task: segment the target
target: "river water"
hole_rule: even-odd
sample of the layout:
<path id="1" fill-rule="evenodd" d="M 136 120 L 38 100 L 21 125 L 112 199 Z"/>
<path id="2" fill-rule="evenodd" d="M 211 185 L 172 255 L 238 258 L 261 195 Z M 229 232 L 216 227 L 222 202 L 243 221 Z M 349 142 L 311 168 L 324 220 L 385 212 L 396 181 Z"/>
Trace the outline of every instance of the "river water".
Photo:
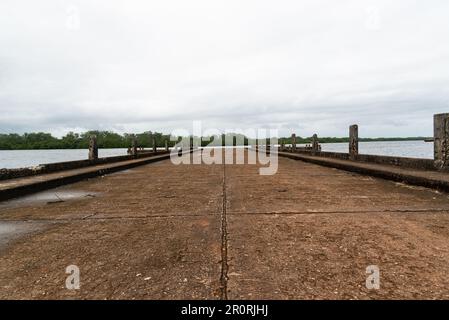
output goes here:
<path id="1" fill-rule="evenodd" d="M 18 168 L 34 166 L 41 164 L 60 162 L 76 160 L 84 160 L 88 158 L 88 149 L 60 149 L 58 150 L 0 150 L 0 168 Z M 117 149 L 99 149 L 99 157 L 104 157 L 126 155 L 128 150 L 119 148 Z"/>
<path id="2" fill-rule="evenodd" d="M 88 154 L 88 150 L 81 149 L 77 150 L 0 150 L 0 168 L 17 168 L 33 166 L 41 164 L 67 161 L 87 159 Z M 362 154 L 384 155 L 433 159 L 433 143 L 427 143 L 423 141 L 394 141 L 392 142 L 359 142 L 359 152 Z M 335 143 L 331 144 L 322 144 L 322 151 L 344 152 L 348 152 L 348 143 Z M 127 155 L 127 149 L 99 149 L 99 157 L 103 157 L 123 155 Z"/>
<path id="3" fill-rule="evenodd" d="M 359 153 L 362 154 L 395 156 L 419 158 L 433 159 L 433 143 L 421 141 L 389 141 L 387 142 L 359 142 Z M 334 144 L 322 144 L 322 151 L 343 152 L 347 153 L 349 148 L 348 143 L 336 143 Z"/>

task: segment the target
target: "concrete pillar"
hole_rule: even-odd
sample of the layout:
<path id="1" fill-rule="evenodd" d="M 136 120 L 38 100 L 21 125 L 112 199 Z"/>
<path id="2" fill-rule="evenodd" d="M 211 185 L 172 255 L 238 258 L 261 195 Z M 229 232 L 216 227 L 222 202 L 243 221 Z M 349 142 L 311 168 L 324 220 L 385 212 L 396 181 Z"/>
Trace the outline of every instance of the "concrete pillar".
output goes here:
<path id="1" fill-rule="evenodd" d="M 266 154 L 269 154 L 271 149 L 270 140 L 270 138 L 266 138 L 266 149 L 265 147 L 266 151 Z"/>
<path id="2" fill-rule="evenodd" d="M 138 152 L 137 145 L 138 147 L 137 138 L 135 136 L 132 138 L 132 142 L 131 153 L 134 157 L 137 157 Z"/>
<path id="3" fill-rule="evenodd" d="M 358 130 L 358 125 L 351 125 L 349 128 L 349 156 L 351 160 L 355 160 L 357 157 L 359 149 Z"/>
<path id="4" fill-rule="evenodd" d="M 152 138 L 152 143 L 153 153 L 156 153 L 157 151 L 157 146 L 155 137 Z"/>
<path id="5" fill-rule="evenodd" d="M 445 113 L 443 114 L 438 114 L 434 115 L 434 154 L 435 166 L 438 168 L 447 168 L 449 165 L 449 113 Z"/>
<path id="6" fill-rule="evenodd" d="M 98 158 L 98 151 L 97 138 L 95 135 L 91 135 L 93 136 L 90 136 L 89 145 L 89 150 L 88 159 L 91 160 L 97 160 Z"/>
<path id="7" fill-rule="evenodd" d="M 317 135 L 318 134 L 314 134 L 312 138 L 312 154 L 315 155 L 319 150 L 319 143 Z"/>
<path id="8" fill-rule="evenodd" d="M 294 132 L 291 137 L 292 149 L 293 152 L 296 152 L 296 135 Z"/>
<path id="9" fill-rule="evenodd" d="M 165 151 L 169 151 L 168 141 L 166 139 L 165 142 Z"/>

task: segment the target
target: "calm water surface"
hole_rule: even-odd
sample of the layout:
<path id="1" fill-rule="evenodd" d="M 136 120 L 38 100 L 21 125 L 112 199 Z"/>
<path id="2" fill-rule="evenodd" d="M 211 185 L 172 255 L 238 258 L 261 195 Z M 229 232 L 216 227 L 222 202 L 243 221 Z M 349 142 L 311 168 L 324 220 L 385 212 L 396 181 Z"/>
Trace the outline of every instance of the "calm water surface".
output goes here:
<path id="1" fill-rule="evenodd" d="M 16 168 L 34 166 L 41 164 L 67 161 L 87 159 L 88 149 L 84 150 L 16 150 L 12 151 L 6 150 L 0 150 L 0 168 Z M 397 156 L 433 159 L 433 143 L 427 143 L 423 141 L 394 141 L 392 142 L 361 142 L 359 145 L 359 152 L 362 154 L 367 154 Z M 336 143 L 332 144 L 322 144 L 322 150 L 336 152 L 348 152 L 348 143 Z M 127 149 L 99 149 L 99 157 L 123 155 L 127 155 Z"/>
<path id="2" fill-rule="evenodd" d="M 60 162 L 76 160 L 85 160 L 88 156 L 88 149 L 63 149 L 61 150 L 0 150 L 0 168 L 17 168 L 33 166 L 41 164 Z M 125 155 L 127 154 L 127 149 L 123 149 L 99 149 L 99 157 L 103 157 Z"/>
<path id="3" fill-rule="evenodd" d="M 377 155 L 396 156 L 418 158 L 422 158 L 433 159 L 433 143 L 421 141 L 390 141 L 388 142 L 359 142 L 359 154 L 366 154 Z M 349 147 L 347 143 L 337 143 L 333 144 L 322 144 L 322 151 L 343 152 L 348 152 Z"/>

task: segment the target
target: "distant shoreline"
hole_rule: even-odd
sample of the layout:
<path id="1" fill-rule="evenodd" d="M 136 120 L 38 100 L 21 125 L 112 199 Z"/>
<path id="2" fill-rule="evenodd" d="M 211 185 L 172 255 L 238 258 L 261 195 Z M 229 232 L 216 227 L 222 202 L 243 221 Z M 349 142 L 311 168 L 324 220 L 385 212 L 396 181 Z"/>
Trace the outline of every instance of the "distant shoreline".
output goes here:
<path id="1" fill-rule="evenodd" d="M 407 137 L 405 138 L 360 138 L 359 141 L 362 142 L 395 142 L 420 141 L 432 143 L 433 141 L 433 138 L 419 137 Z M 39 150 L 87 150 L 88 147 L 81 146 L 79 147 L 51 147 L 47 148 L 43 147 L 35 148 L 0 148 L 0 151 L 16 151 Z M 323 137 L 319 138 L 319 142 L 324 144 L 328 144 L 349 143 L 349 138 Z M 296 144 L 307 144 L 311 141 L 307 138 L 297 138 Z M 126 147 L 122 146 L 115 147 L 111 146 L 105 147 L 100 147 L 100 149 L 126 149 Z M 280 138 L 279 137 L 278 141 L 279 145 L 283 139 L 285 144 L 291 144 L 290 138 Z M 432 140 L 432 141 L 425 141 L 427 140 Z"/>
<path id="2" fill-rule="evenodd" d="M 359 142 L 388 142 L 411 141 L 425 141 L 431 139 L 433 140 L 433 138 L 427 137 L 395 137 L 391 138 L 385 137 L 380 137 L 378 138 L 359 138 Z M 318 137 L 319 142 L 322 143 L 349 143 L 349 138 L 347 137 L 340 138 L 334 137 Z M 310 142 L 309 138 L 305 138 L 307 139 L 300 139 L 299 141 L 307 141 L 306 143 Z M 299 144 L 298 140 L 297 138 L 297 144 L 298 142 Z"/>
<path id="3" fill-rule="evenodd" d="M 98 147 L 101 149 L 130 148 L 133 138 L 137 138 L 138 147 L 149 148 L 153 148 L 153 141 L 159 147 L 165 146 L 167 142 L 169 147 L 173 147 L 177 141 L 181 141 L 182 137 L 174 137 L 169 134 L 149 131 L 141 133 L 133 134 L 128 133 L 120 134 L 109 131 L 86 131 L 88 132 L 78 133 L 71 132 L 60 138 L 55 137 L 48 133 L 41 132 L 18 134 L 0 134 L 0 150 L 33 150 L 68 149 L 87 149 L 89 145 L 90 136 L 96 136 Z M 255 139 L 249 138 L 242 134 L 236 133 L 228 133 L 223 136 L 211 136 L 201 142 L 202 146 L 211 145 L 216 145 L 232 145 L 235 136 L 238 145 L 256 144 Z M 361 138 L 358 140 L 362 142 L 395 141 L 424 141 L 430 139 L 429 137 L 379 137 L 375 138 Z M 349 143 L 349 137 L 318 137 L 319 143 Z M 307 144 L 311 142 L 312 137 L 306 137 L 296 136 L 296 144 Z M 278 139 L 279 143 L 290 144 L 292 143 L 291 137 L 282 137 Z"/>

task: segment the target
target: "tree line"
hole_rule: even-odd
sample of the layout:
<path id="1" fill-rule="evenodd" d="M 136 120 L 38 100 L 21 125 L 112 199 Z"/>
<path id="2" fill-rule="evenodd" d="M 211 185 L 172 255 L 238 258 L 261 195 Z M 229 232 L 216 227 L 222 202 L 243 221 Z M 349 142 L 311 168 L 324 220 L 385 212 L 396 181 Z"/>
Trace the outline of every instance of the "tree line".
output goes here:
<path id="1" fill-rule="evenodd" d="M 39 132 L 37 133 L 25 133 L 21 135 L 17 134 L 0 134 L 0 149 L 5 150 L 47 149 L 88 149 L 90 137 L 94 134 L 97 138 L 97 143 L 99 148 L 127 148 L 131 145 L 133 137 L 136 137 L 140 147 L 152 147 L 152 142 L 154 137 L 157 146 L 165 146 L 165 141 L 168 140 L 170 146 L 176 142 L 170 142 L 170 135 L 166 135 L 156 132 L 146 132 L 138 134 L 120 134 L 108 131 L 89 131 L 84 133 L 78 133 L 70 132 L 61 138 L 57 138 L 48 133 Z"/>
<path id="2" fill-rule="evenodd" d="M 136 136 L 139 147 L 148 148 L 152 147 L 153 137 L 156 142 L 156 146 L 161 147 L 165 146 L 165 141 L 168 141 L 168 146 L 173 146 L 176 141 L 171 141 L 170 136 L 162 133 L 149 131 L 137 134 L 120 134 L 109 131 L 87 131 L 89 132 L 79 133 L 70 132 L 61 138 L 57 138 L 48 133 L 39 132 L 35 133 L 13 134 L 0 134 L 0 150 L 7 150 L 46 149 L 88 149 L 90 136 L 95 135 L 97 139 L 98 148 L 127 148 L 131 146 L 132 140 Z M 202 146 L 211 145 L 216 145 L 255 144 L 255 140 L 239 134 L 229 133 L 222 137 L 221 142 L 218 136 L 209 137 L 201 142 Z M 423 140 L 427 137 L 410 137 L 404 138 L 399 137 L 397 138 L 361 138 L 360 141 L 398 141 Z M 349 142 L 349 137 L 319 137 L 319 143 L 330 143 Z M 298 136 L 296 139 L 296 144 L 307 144 L 311 142 L 311 137 L 302 137 Z M 291 137 L 283 137 L 278 139 L 279 143 L 290 144 L 292 143 Z M 183 137 L 176 137 L 179 142 Z"/>

